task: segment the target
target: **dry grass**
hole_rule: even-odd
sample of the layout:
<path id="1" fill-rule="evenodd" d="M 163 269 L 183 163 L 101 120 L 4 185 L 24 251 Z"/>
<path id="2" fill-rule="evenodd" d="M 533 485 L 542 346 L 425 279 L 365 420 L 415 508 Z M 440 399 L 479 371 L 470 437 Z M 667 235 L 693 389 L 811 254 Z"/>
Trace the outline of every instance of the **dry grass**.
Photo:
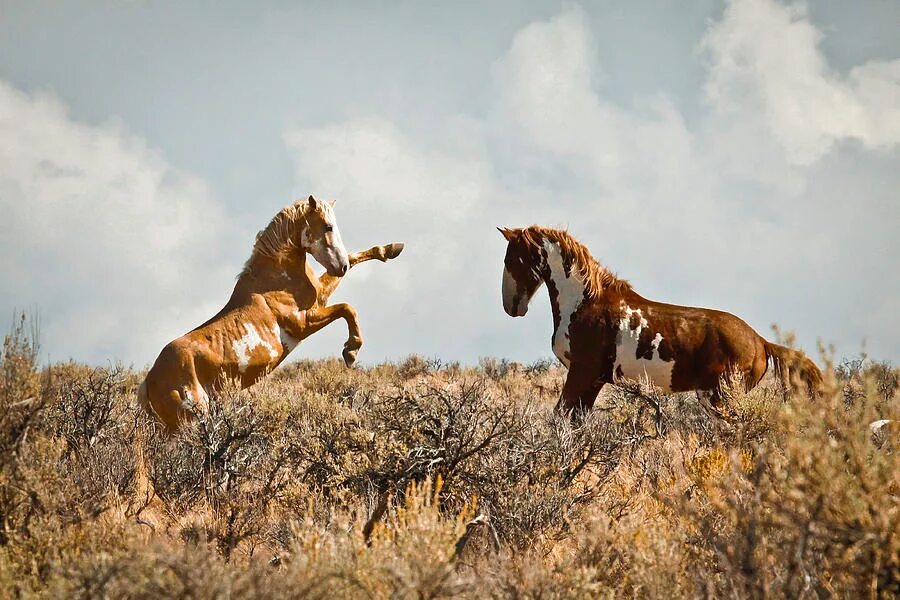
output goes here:
<path id="1" fill-rule="evenodd" d="M 347 370 L 337 361 L 304 362 L 286 367 L 250 391 L 229 391 L 213 401 L 210 413 L 174 440 L 161 439 L 133 401 L 140 372 L 63 363 L 38 371 L 34 335 L 24 319 L 4 341 L 0 372 L 0 591 L 14 597 L 330 598 L 805 597 L 887 598 L 900 596 L 900 463 L 894 439 L 872 441 L 866 425 L 877 418 L 900 418 L 896 369 L 868 361 L 846 363 L 833 371 L 833 392 L 817 402 L 784 397 L 773 385 L 732 396 L 730 425 L 711 421 L 692 395 L 663 396 L 637 383 L 604 392 L 595 411 L 576 427 L 552 414 L 565 372 L 547 362 L 526 366 L 490 359 L 471 369 L 412 357 L 402 363 Z M 144 438 L 143 469 L 136 469 L 136 439 Z"/>

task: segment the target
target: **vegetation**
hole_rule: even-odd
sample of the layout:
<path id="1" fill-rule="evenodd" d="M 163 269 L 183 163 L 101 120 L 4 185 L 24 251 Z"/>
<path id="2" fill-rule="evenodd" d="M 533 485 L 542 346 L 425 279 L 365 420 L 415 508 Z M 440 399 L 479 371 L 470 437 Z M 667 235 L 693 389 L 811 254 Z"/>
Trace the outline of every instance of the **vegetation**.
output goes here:
<path id="1" fill-rule="evenodd" d="M 869 361 L 851 361 L 829 371 L 832 391 L 817 401 L 785 396 L 773 382 L 731 397 L 729 424 L 712 420 L 692 394 L 663 396 L 639 382 L 604 391 L 594 411 L 575 425 L 553 413 L 565 372 L 547 361 L 528 366 L 487 358 L 475 369 L 412 357 L 401 363 L 348 370 L 336 360 L 293 363 L 248 391 L 228 391 L 212 402 L 209 413 L 173 440 L 163 439 L 133 400 L 143 374 L 118 367 L 94 367 L 69 363 L 38 369 L 35 333 L 24 318 L 4 340 L 0 369 L 0 590 L 14 597 L 205 598 L 327 598 L 810 597 L 900 597 L 900 457 L 893 439 L 873 439 L 867 425 L 878 418 L 900 418 L 897 369 Z"/>

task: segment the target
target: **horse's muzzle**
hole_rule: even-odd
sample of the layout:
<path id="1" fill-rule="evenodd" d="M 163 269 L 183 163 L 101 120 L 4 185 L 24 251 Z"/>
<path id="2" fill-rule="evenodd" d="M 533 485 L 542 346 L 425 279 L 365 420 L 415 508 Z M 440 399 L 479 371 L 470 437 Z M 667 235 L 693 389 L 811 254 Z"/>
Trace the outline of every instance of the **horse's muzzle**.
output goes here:
<path id="1" fill-rule="evenodd" d="M 327 268 L 326 271 L 328 274 L 334 277 L 342 277 L 346 274 L 349 269 L 349 263 L 343 263 L 333 268 Z"/>

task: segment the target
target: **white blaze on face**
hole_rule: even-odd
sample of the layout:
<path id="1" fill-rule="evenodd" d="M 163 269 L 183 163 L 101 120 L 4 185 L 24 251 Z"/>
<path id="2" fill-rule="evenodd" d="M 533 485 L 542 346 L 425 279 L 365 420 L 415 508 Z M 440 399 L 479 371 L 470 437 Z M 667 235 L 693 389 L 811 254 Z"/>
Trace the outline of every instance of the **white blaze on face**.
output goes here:
<path id="1" fill-rule="evenodd" d="M 271 359 L 274 360 L 280 355 L 272 344 L 262 338 L 254 325 L 250 323 L 244 323 L 245 335 L 241 338 L 232 342 L 232 346 L 236 356 L 240 373 L 245 372 L 250 363 L 251 354 L 254 349 L 261 346 L 267 350 Z"/>
<path id="2" fill-rule="evenodd" d="M 513 276 L 506 267 L 504 267 L 502 285 L 502 297 L 504 310 L 509 314 L 513 315 L 513 306 L 514 300 L 518 292 L 518 284 Z M 519 306 L 517 312 L 514 316 L 521 316 L 525 313 L 521 312 L 523 307 Z M 527 310 L 527 303 L 524 308 Z"/>
<path id="3" fill-rule="evenodd" d="M 534 276 L 536 283 L 534 287 L 530 292 L 526 289 L 522 290 L 519 283 L 506 266 L 504 266 L 502 289 L 503 303 L 504 309 L 510 316 L 519 317 L 523 316 L 527 313 L 531 300 L 543 282 L 542 265 L 533 265 L 530 270 Z M 524 265 L 524 259 L 518 258 L 519 263 Z M 518 298 L 518 303 L 515 307 L 513 305 Z"/>
<path id="4" fill-rule="evenodd" d="M 562 254 L 558 245 L 549 241 L 544 241 L 544 247 L 547 253 L 547 261 L 550 272 L 550 277 L 558 293 L 557 300 L 560 313 L 560 324 L 554 335 L 552 345 L 554 354 L 567 368 L 570 363 L 568 356 L 570 349 L 570 334 L 569 330 L 573 316 L 583 302 L 585 289 L 585 284 L 581 277 L 574 268 L 566 275 Z"/>
<path id="5" fill-rule="evenodd" d="M 349 268 L 349 256 L 344 246 L 331 203 L 320 203 L 322 217 L 326 225 L 331 227 L 331 231 L 326 232 L 320 239 L 310 239 L 310 233 L 307 229 L 303 234 L 303 245 L 317 261 L 331 273 L 340 273 L 343 267 Z"/>
<path id="6" fill-rule="evenodd" d="M 615 379 L 620 370 L 625 378 L 637 380 L 643 377 L 648 378 L 665 392 L 671 392 L 671 378 L 674 361 L 663 361 L 659 356 L 658 349 L 663 337 L 660 333 L 656 333 L 651 343 L 652 359 L 637 358 L 637 351 L 641 332 L 649 326 L 647 319 L 642 315 L 641 309 L 633 309 L 624 304 L 625 314 L 619 323 L 619 329 L 616 339 L 616 357 L 613 374 Z M 634 315 L 638 317 L 638 326 L 632 330 L 631 326 Z"/>

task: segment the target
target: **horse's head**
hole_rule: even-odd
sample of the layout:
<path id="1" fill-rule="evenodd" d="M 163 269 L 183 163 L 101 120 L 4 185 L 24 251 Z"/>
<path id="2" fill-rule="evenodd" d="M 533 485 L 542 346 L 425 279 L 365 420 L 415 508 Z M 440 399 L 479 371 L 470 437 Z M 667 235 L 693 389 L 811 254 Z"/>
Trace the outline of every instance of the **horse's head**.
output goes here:
<path id="1" fill-rule="evenodd" d="M 503 307 L 506 313 L 511 316 L 516 317 L 525 315 L 532 297 L 543 282 L 543 278 L 541 274 L 541 265 L 543 261 L 539 248 L 528 242 L 521 229 L 497 228 L 508 242 L 504 265 L 502 292 Z"/>
<path id="2" fill-rule="evenodd" d="M 310 255 L 326 269 L 327 273 L 333 276 L 343 276 L 349 268 L 349 259 L 338 229 L 334 212 L 334 201 L 323 202 L 315 200 L 311 195 L 308 200 L 310 209 L 304 214 L 306 227 L 302 230 L 300 247 Z"/>

